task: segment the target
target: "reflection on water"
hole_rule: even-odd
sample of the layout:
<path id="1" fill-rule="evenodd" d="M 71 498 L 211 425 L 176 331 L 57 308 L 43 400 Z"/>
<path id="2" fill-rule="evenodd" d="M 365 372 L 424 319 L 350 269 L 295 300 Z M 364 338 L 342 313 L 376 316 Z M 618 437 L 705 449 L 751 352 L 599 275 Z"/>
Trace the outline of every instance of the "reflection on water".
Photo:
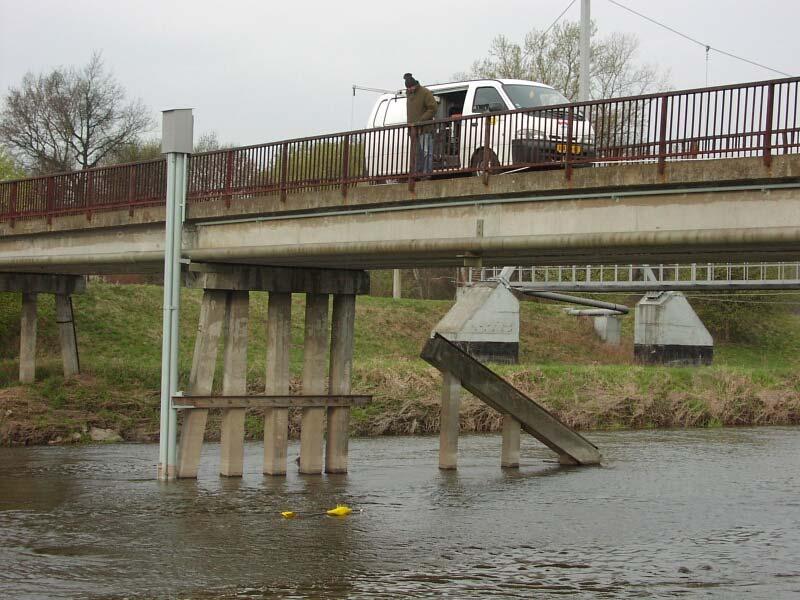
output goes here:
<path id="1" fill-rule="evenodd" d="M 437 471 L 437 438 L 352 439 L 350 475 L 271 478 L 260 475 L 261 446 L 248 444 L 244 479 L 217 477 L 218 445 L 207 444 L 198 480 L 164 484 L 151 480 L 158 447 L 145 445 L 0 449 L 0 596 L 22 598 L 59 597 L 188 597 L 201 598 L 358 597 L 553 597 L 565 595 L 590 598 L 691 596 L 783 598 L 800 593 L 800 429 L 764 428 L 731 430 L 599 433 L 588 436 L 604 451 L 604 466 L 593 468 L 562 467 L 554 463 L 552 455 L 530 438 L 524 441 L 520 471 L 500 470 L 498 436 L 463 436 L 458 473 Z M 363 511 L 343 520 L 318 515 L 283 521 L 278 512 L 289 509 L 309 516 L 343 502 Z"/>

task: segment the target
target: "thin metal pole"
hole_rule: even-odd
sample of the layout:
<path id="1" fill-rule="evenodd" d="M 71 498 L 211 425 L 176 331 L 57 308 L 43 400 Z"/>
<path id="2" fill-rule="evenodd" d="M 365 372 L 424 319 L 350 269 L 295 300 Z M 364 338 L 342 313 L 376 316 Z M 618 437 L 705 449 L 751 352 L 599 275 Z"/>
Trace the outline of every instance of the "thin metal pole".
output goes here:
<path id="1" fill-rule="evenodd" d="M 161 389 L 160 408 L 160 423 L 158 479 L 165 480 L 169 478 L 169 456 L 171 385 L 171 356 L 173 281 L 174 224 L 175 214 L 174 208 L 176 181 L 176 153 L 168 153 L 167 158 L 166 225 L 166 236 L 164 254 L 164 284 L 162 334 Z"/>
<path id="2" fill-rule="evenodd" d="M 181 275 L 182 228 L 185 217 L 185 207 L 188 158 L 186 154 L 178 153 L 176 163 L 176 182 L 173 224 L 174 229 L 172 255 L 173 259 L 171 295 L 172 317 L 171 321 L 170 368 L 170 397 L 174 396 L 178 390 L 179 376 L 179 342 Z M 167 469 L 167 478 L 172 479 L 176 477 L 177 453 L 177 410 L 172 407 L 170 401 L 169 416 Z"/>
<path id="3" fill-rule="evenodd" d="M 590 93 L 590 74 L 591 52 L 590 43 L 591 29 L 590 0 L 582 0 L 581 5 L 580 44 L 580 64 L 579 87 L 579 101 L 588 101 Z"/>

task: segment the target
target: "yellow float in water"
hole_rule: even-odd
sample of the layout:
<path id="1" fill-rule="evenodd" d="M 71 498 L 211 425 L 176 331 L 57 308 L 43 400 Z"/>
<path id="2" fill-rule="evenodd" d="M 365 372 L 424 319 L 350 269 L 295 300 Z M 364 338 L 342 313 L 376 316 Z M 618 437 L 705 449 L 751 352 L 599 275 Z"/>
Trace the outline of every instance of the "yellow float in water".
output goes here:
<path id="1" fill-rule="evenodd" d="M 338 517 L 350 515 L 352 513 L 352 509 L 345 505 L 338 505 L 334 508 L 327 511 L 326 510 L 326 514 L 330 516 L 336 516 Z"/>
<path id="2" fill-rule="evenodd" d="M 283 518 L 290 519 L 295 518 L 298 514 L 292 511 L 285 511 L 280 513 Z"/>

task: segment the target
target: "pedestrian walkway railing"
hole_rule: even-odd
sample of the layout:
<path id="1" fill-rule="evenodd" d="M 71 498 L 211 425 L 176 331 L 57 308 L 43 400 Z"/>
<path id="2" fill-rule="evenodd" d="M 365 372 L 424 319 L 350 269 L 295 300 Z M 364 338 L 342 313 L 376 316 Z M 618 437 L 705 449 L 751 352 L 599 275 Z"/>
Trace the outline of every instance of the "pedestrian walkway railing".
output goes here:
<path id="1" fill-rule="evenodd" d="M 510 286 L 517 289 L 532 291 L 641 291 L 715 289 L 800 289 L 800 262 L 757 262 L 753 263 L 713 263 L 691 264 L 544 266 L 516 267 L 509 277 Z M 465 284 L 496 280 L 500 277 L 502 267 L 485 267 L 481 268 L 470 268 L 466 274 Z"/>
<path id="2" fill-rule="evenodd" d="M 655 162 L 663 173 L 667 162 L 742 157 L 760 157 L 769 166 L 773 156 L 800 152 L 800 122 L 798 118 L 798 77 L 792 78 L 499 112 L 488 112 L 433 121 L 423 126 L 398 125 L 289 140 L 195 154 L 191 158 L 188 173 L 188 202 L 193 203 L 222 198 L 227 207 L 244 198 L 274 194 L 290 207 L 292 193 L 308 190 L 340 190 L 344 196 L 356 184 L 407 181 L 412 186 L 421 175 L 418 155 L 419 135 L 431 144 L 433 177 L 481 174 L 486 182 L 491 174 L 527 169 L 562 168 L 566 178 L 571 178 L 573 167 L 639 162 Z M 165 202 L 166 168 L 164 159 L 123 165 L 117 165 L 0 183 L 0 221 L 85 213 L 88 219 L 96 211 L 157 205 Z"/>

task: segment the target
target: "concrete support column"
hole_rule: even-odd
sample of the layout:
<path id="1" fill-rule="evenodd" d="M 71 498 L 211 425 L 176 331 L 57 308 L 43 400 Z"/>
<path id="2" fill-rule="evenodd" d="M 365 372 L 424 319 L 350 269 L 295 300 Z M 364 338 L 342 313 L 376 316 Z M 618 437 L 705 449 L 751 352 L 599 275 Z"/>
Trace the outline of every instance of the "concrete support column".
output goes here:
<path id="1" fill-rule="evenodd" d="M 621 341 L 621 317 L 617 315 L 604 315 L 594 317 L 594 328 L 598 335 L 606 344 L 616 346 L 620 345 Z"/>
<path id="2" fill-rule="evenodd" d="M 79 358 L 75 330 L 73 309 L 70 295 L 55 294 L 55 299 L 56 321 L 58 326 L 63 367 L 64 377 L 66 378 L 79 374 Z"/>
<path id="3" fill-rule="evenodd" d="M 247 355 L 249 300 L 249 291 L 232 291 L 227 293 L 225 328 L 223 395 L 245 396 L 247 392 L 246 380 L 247 372 Z M 220 474 L 224 476 L 237 477 L 243 475 L 245 408 L 230 408 L 222 410 L 221 433 L 221 445 Z"/>
<path id="4" fill-rule="evenodd" d="M 503 414 L 502 438 L 501 467 L 506 468 L 519 468 L 520 444 L 520 439 L 521 427 L 520 422 L 508 414 Z"/>
<path id="5" fill-rule="evenodd" d="M 328 338 L 327 334 L 328 316 L 328 294 L 308 293 L 306 299 L 303 380 L 303 394 L 325 394 L 326 353 Z M 325 408 L 321 407 L 303 408 L 301 423 L 300 473 L 317 474 L 322 472 Z"/>
<path id="6" fill-rule="evenodd" d="M 402 296 L 402 288 L 401 273 L 400 269 L 392 269 L 392 293 L 393 299 L 400 299 Z"/>
<path id="7" fill-rule="evenodd" d="M 351 393 L 351 378 L 353 355 L 355 310 L 356 298 L 355 294 L 336 294 L 333 300 L 329 381 L 329 393 L 333 395 L 346 395 Z M 326 473 L 347 473 L 350 407 L 330 407 L 327 411 L 327 437 L 325 467 Z"/>
<path id="8" fill-rule="evenodd" d="M 291 293 L 270 292 L 267 318 L 266 367 L 266 381 L 265 394 L 270 395 L 288 395 L 290 379 L 291 311 Z M 264 432 L 264 454 L 263 473 L 270 475 L 286 475 L 288 432 L 288 408 L 272 408 L 265 411 Z"/>
<path id="9" fill-rule="evenodd" d="M 461 382 L 455 376 L 448 372 L 444 372 L 441 403 L 439 465 L 439 469 L 457 469 L 457 459 L 459 428 L 459 411 Z"/>
<path id="10" fill-rule="evenodd" d="M 210 395 L 212 391 L 219 342 L 225 317 L 227 292 L 222 290 L 205 290 L 203 295 L 188 391 L 189 395 Z M 180 440 L 178 459 L 178 478 L 196 478 L 208 411 L 204 409 L 192 409 L 184 411 Z"/>
<path id="11" fill-rule="evenodd" d="M 35 363 L 37 328 L 37 293 L 22 293 L 22 302 L 20 336 L 20 360 L 19 379 L 21 383 L 33 383 L 35 379 Z"/>

